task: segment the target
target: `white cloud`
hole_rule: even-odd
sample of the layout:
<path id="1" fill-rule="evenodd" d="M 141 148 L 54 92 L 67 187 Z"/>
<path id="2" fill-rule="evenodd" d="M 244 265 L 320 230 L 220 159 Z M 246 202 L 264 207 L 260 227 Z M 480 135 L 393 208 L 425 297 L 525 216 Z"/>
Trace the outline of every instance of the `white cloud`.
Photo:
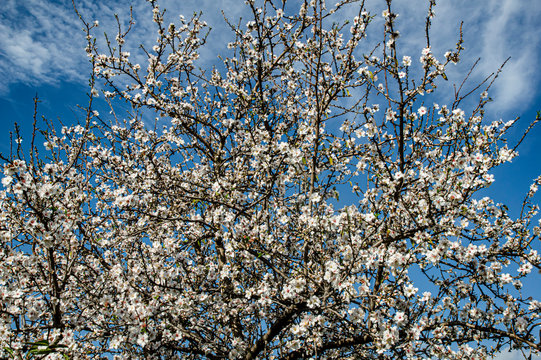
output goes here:
<path id="1" fill-rule="evenodd" d="M 80 71 L 86 64 L 83 51 L 83 36 L 77 21 L 73 16 L 73 11 L 62 4 L 56 4 L 42 0 L 28 0 L 20 2 L 8 1 L 0 18 L 0 30 L 2 34 L 0 38 L 0 71 L 4 80 L 0 85 L 0 92 L 6 92 L 12 84 L 19 83 L 34 84 L 45 83 L 53 83 L 66 78 L 71 80 L 82 81 L 86 78 Z"/>
<path id="2" fill-rule="evenodd" d="M 540 78 L 537 69 L 540 58 L 538 50 L 540 45 L 541 31 L 538 25 L 538 17 L 541 12 L 541 6 L 539 1 L 523 1 L 505 0 L 497 3 L 493 1 L 487 9 L 489 18 L 484 27 L 484 36 L 482 40 L 482 51 L 484 59 L 481 69 L 487 72 L 495 67 L 509 57 L 511 57 L 495 87 L 495 94 L 497 101 L 494 107 L 503 111 L 514 107 L 528 104 L 532 100 Z"/>
<path id="3" fill-rule="evenodd" d="M 496 70 L 508 56 L 512 57 L 493 89 L 494 111 L 505 113 L 527 107 L 538 93 L 539 81 L 538 69 L 541 28 L 536 24 L 541 12 L 541 3 L 537 0 L 503 0 L 499 1 L 483 0 L 440 0 L 436 8 L 436 16 L 433 22 L 431 44 L 436 55 L 441 58 L 445 51 L 454 47 L 457 38 L 460 21 L 464 21 L 465 50 L 463 65 L 449 70 L 453 80 L 458 82 L 478 56 L 482 59 L 472 81 L 478 81 Z M 82 25 L 77 18 L 71 4 L 71 0 L 52 1 L 46 0 L 4 0 L 5 4 L 0 19 L 0 72 L 4 80 L 0 85 L 0 93 L 6 93 L 13 84 L 20 83 L 32 84 L 51 83 L 66 80 L 84 83 L 90 70 L 84 51 L 85 41 L 81 29 Z M 204 63 L 214 63 L 232 35 L 224 21 L 221 9 L 225 11 L 226 16 L 236 22 L 241 15 L 246 20 L 251 16 L 241 0 L 187 0 L 183 1 L 163 0 L 160 7 L 168 9 L 167 21 L 176 21 L 178 14 L 183 13 L 188 18 L 195 12 L 203 11 L 203 17 L 213 29 L 206 46 L 201 52 Z M 112 2 L 104 2 L 92 0 L 76 0 L 77 6 L 87 20 L 100 20 L 99 34 L 105 31 L 116 35 L 116 25 L 112 13 L 117 13 L 125 25 L 129 17 L 129 6 L 132 2 L 137 23 L 128 40 L 128 44 L 137 45 L 141 40 L 148 45 L 155 40 L 153 25 L 149 16 L 148 2 L 123 0 Z M 425 46 L 423 20 L 426 13 L 427 1 L 423 0 L 395 1 L 393 7 L 400 13 L 399 25 L 402 36 L 400 40 L 405 50 L 413 55 Z M 379 9 L 373 12 L 379 20 L 372 25 L 376 28 L 375 34 L 381 34 L 380 13 Z M 368 5 L 381 7 L 381 2 L 370 0 Z"/>
<path id="4" fill-rule="evenodd" d="M 509 116 L 513 113 L 530 105 L 538 92 L 540 79 L 538 67 L 540 61 L 541 29 L 538 25 L 538 19 L 541 14 L 541 3 L 537 0 L 504 0 L 500 1 L 482 0 L 439 0 L 435 8 L 436 13 L 431 30 L 431 45 L 435 54 L 441 58 L 444 52 L 453 48 L 458 38 L 460 24 L 463 20 L 464 45 L 465 49 L 461 64 L 448 72 L 456 82 L 462 78 L 476 59 L 481 58 L 477 68 L 473 73 L 470 84 L 475 84 L 490 74 L 497 71 L 507 58 L 511 57 L 492 88 L 491 96 L 496 100 L 490 107 L 490 111 L 501 116 Z M 402 13 L 400 17 L 401 25 L 406 25 L 406 34 L 413 33 L 406 41 L 407 48 L 414 49 L 424 46 L 423 36 L 424 28 L 420 21 L 410 22 L 412 18 L 421 19 L 426 8 L 426 1 L 414 0 L 401 4 L 397 11 Z M 417 23 L 417 27 L 405 23 Z"/>
<path id="5" fill-rule="evenodd" d="M 519 351 L 518 350 L 514 350 L 512 351 L 503 351 L 493 358 L 493 360 L 524 360 L 525 358 L 523 354 Z M 541 356 L 532 355 L 530 360 L 541 360 Z M 530 355 L 526 351 L 526 356 Z"/>
<path id="6" fill-rule="evenodd" d="M 44 72 L 43 66 L 45 59 L 49 58 L 50 50 L 42 44 L 33 40 L 30 31 L 26 30 L 15 32 L 3 25 L 0 25 L 0 32 L 7 35 L 0 41 L 5 52 L 10 55 L 10 61 L 30 71 L 30 74 L 26 74 L 27 78 L 38 75 Z"/>
<path id="7" fill-rule="evenodd" d="M 4 8 L 0 16 L 0 73 L 4 79 L 0 86 L 0 93 L 6 93 L 13 84 L 22 83 L 33 85 L 44 83 L 56 83 L 63 80 L 85 83 L 90 69 L 84 49 L 85 45 L 84 35 L 81 29 L 83 25 L 76 16 L 71 0 L 62 0 L 58 2 L 52 2 L 48 0 L 5 0 Z M 227 42 L 231 37 L 231 32 L 227 30 L 220 8 L 224 9 L 226 15 L 233 19 L 238 18 L 245 9 L 241 2 L 234 0 L 225 0 L 220 2 L 191 0 L 181 1 L 166 0 L 161 2 L 161 7 L 168 9 L 166 19 L 172 21 L 178 21 L 178 14 L 184 14 L 188 20 L 193 13 L 203 11 L 203 17 L 213 29 L 207 45 L 202 51 L 203 60 L 215 61 L 218 53 L 216 49 L 224 49 Z M 100 20 L 100 26 L 95 33 L 99 35 L 105 33 L 116 35 L 117 29 L 113 14 L 118 14 L 122 24 L 127 26 L 131 1 L 123 0 L 112 2 L 101 2 L 90 0 L 77 0 L 76 5 L 86 21 Z M 150 6 L 145 0 L 133 3 L 133 9 L 136 25 L 130 35 L 131 43 L 136 47 L 141 41 L 150 47 L 155 38 L 155 29 L 150 16 Z"/>

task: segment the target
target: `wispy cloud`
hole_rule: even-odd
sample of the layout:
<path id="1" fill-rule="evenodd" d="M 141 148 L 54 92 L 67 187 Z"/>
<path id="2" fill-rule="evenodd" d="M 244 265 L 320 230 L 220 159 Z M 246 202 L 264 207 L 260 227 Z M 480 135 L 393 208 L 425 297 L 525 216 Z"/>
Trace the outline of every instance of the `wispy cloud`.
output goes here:
<path id="1" fill-rule="evenodd" d="M 0 93 L 6 94 L 14 84 L 21 83 L 32 85 L 57 83 L 61 81 L 71 81 L 84 83 L 89 73 L 90 68 L 84 51 L 85 41 L 81 23 L 75 13 L 71 0 L 52 1 L 48 0 L 6 0 L 0 19 L 0 73 L 4 79 L 0 86 Z M 129 37 L 135 47 L 141 42 L 150 46 L 157 36 L 152 33 L 155 29 L 151 20 L 149 4 L 143 1 L 133 3 L 130 1 L 100 2 L 89 0 L 76 0 L 77 8 L 87 21 L 99 20 L 100 26 L 96 32 L 98 36 L 104 32 L 115 35 L 117 31 L 116 24 L 113 14 L 118 14 L 122 24 L 126 25 L 129 19 L 129 8 L 133 5 L 133 12 L 137 24 Z M 231 33 L 226 28 L 221 9 L 232 19 L 240 17 L 245 8 L 238 0 L 210 1 L 198 1 L 194 0 L 182 1 L 165 0 L 161 2 L 161 7 L 168 9 L 166 19 L 172 22 L 178 21 L 178 15 L 183 14 L 189 19 L 193 13 L 204 12 L 203 17 L 213 29 L 208 44 L 202 51 L 202 58 L 216 60 L 219 49 L 224 49 L 227 42 L 231 37 Z"/>
<path id="2" fill-rule="evenodd" d="M 524 356 L 521 352 L 517 350 L 512 350 L 514 351 L 503 351 L 493 358 L 493 360 L 524 360 Z M 541 356 L 532 355 L 530 360 L 541 360 Z M 525 354 L 528 355 L 528 353 Z"/>
<path id="3" fill-rule="evenodd" d="M 491 2 L 490 7 L 487 7 L 488 19 L 484 25 L 482 41 L 482 48 L 483 60 L 481 70 L 487 72 L 509 57 L 511 57 L 495 87 L 495 94 L 497 101 L 494 106 L 499 110 L 504 111 L 510 108 L 523 106 L 529 104 L 536 94 L 540 79 L 538 72 L 540 57 L 539 51 L 541 36 L 541 29 L 538 24 L 541 13 L 541 3 L 537 1 L 525 1 L 506 0 L 497 2 Z"/>
<path id="4" fill-rule="evenodd" d="M 537 24 L 537 19 L 541 14 L 541 3 L 537 0 L 503 0 L 499 1 L 481 0 L 440 0 L 436 8 L 436 17 L 433 22 L 431 43 L 435 52 L 441 57 L 446 50 L 453 48 L 457 38 L 460 21 L 464 21 L 465 48 L 464 64 L 451 70 L 458 80 L 477 57 L 482 58 L 473 80 L 479 80 L 498 69 L 508 56 L 512 56 L 493 89 L 494 110 L 503 113 L 527 107 L 538 93 L 540 79 L 537 68 L 540 58 L 541 29 Z M 84 51 L 85 42 L 80 23 L 75 14 L 70 0 L 5 0 L 0 18 L 0 72 L 4 80 L 0 85 L 0 93 L 7 93 L 13 84 L 22 83 L 34 85 L 46 83 L 51 84 L 63 81 L 84 82 L 90 69 Z M 176 21 L 181 13 L 188 18 L 195 12 L 203 11 L 203 17 L 213 29 L 207 43 L 201 54 L 205 62 L 214 62 L 232 36 L 223 19 L 222 8 L 228 18 L 235 20 L 244 15 L 246 20 L 249 15 L 241 0 L 188 0 L 184 1 L 162 0 L 161 6 L 168 9 L 167 21 Z M 100 20 L 99 33 L 108 32 L 116 35 L 116 25 L 113 14 L 117 13 L 125 25 L 129 17 L 129 6 L 133 4 L 136 26 L 129 39 L 134 46 L 142 41 L 148 45 L 156 38 L 146 2 L 123 0 L 112 2 L 105 2 L 90 0 L 76 0 L 77 7 L 87 20 Z M 401 41 L 406 51 L 412 52 L 419 51 L 425 45 L 423 17 L 426 13 L 427 2 L 423 0 L 395 1 L 395 10 L 400 13 L 399 23 L 402 34 Z M 369 1 L 380 8 L 382 1 Z"/>
<path id="5" fill-rule="evenodd" d="M 50 50 L 42 44 L 33 40 L 31 32 L 27 30 L 15 31 L 3 25 L 0 25 L 0 32 L 8 35 L 0 41 L 5 54 L 8 55 L 8 60 L 11 66 L 15 65 L 28 71 L 16 75 L 23 81 L 31 81 L 34 77 L 38 77 L 46 72 L 44 61 L 50 57 Z"/>
<path id="6" fill-rule="evenodd" d="M 538 92 L 540 77 L 537 70 L 541 55 L 541 29 L 538 25 L 538 20 L 541 13 L 541 3 L 537 0 L 504 0 L 500 1 L 480 0 L 442 0 L 437 2 L 436 13 L 431 30 L 431 45 L 435 53 L 441 58 L 444 52 L 453 48 L 458 38 L 459 25 L 463 21 L 464 43 L 465 50 L 462 63 L 449 70 L 454 79 L 458 80 L 465 75 L 476 59 L 481 59 L 472 76 L 472 83 L 480 81 L 495 71 L 510 57 L 502 72 L 492 88 L 491 96 L 496 100 L 490 107 L 491 112 L 504 116 L 529 106 Z M 414 0 L 406 2 L 396 2 L 401 23 L 406 29 L 406 42 L 412 50 L 424 45 L 423 36 L 424 28 L 420 21 L 410 21 L 414 19 L 419 20 L 427 6 L 424 0 Z"/>
<path id="7" fill-rule="evenodd" d="M 81 81 L 85 78 L 80 70 L 87 64 L 82 51 L 84 40 L 82 32 L 78 31 L 80 27 L 74 15 L 73 10 L 68 7 L 67 3 L 56 3 L 40 0 L 28 0 L 22 1 L 8 0 L 5 4 L 0 19 L 0 30 L 3 34 L 0 38 L 0 72 L 4 80 L 0 85 L 0 92 L 7 92 L 12 85 L 18 83 L 32 84 L 53 83 L 66 79 Z"/>

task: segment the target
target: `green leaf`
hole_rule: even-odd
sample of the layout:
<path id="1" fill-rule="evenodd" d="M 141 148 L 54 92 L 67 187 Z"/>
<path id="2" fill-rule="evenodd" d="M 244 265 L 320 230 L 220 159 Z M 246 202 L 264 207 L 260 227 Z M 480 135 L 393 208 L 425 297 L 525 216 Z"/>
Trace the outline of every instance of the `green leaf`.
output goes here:
<path id="1" fill-rule="evenodd" d="M 36 349 L 30 350 L 31 355 L 32 354 L 39 355 L 44 355 L 53 353 L 56 351 L 53 349 L 48 348 L 44 349 Z"/>
<path id="2" fill-rule="evenodd" d="M 9 347 L 4 347 L 4 350 L 10 354 L 12 356 L 14 356 L 14 350 Z"/>
<path id="3" fill-rule="evenodd" d="M 41 340 L 34 342 L 29 342 L 25 344 L 30 345 L 33 347 L 42 346 L 48 346 L 49 344 L 48 340 Z"/>

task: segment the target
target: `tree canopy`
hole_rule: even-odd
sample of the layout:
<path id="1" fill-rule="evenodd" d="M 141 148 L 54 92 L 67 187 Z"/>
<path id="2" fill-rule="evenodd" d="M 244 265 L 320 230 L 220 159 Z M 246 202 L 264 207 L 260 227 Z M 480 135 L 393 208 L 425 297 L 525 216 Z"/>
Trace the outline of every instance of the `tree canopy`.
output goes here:
<path id="1" fill-rule="evenodd" d="M 3 189 L 0 193 L 0 342 L 5 357 L 97 359 L 106 357 L 162 359 L 484 359 L 509 346 L 536 353 L 541 349 L 540 302 L 521 295 L 521 280 L 540 267 L 538 207 L 531 202 L 541 178 L 534 181 L 516 218 L 506 206 L 479 194 L 494 181 L 492 169 L 514 158 L 519 141 L 509 144 L 507 133 L 516 121 L 492 121 L 485 116 L 489 90 L 498 72 L 473 87 L 460 82 L 453 93 L 440 93 L 438 86 L 448 80 L 445 69 L 460 60 L 463 43 L 460 28 L 455 48 L 443 54 L 434 54 L 429 39 L 434 0 L 427 7 L 425 48 L 420 53 L 404 54 L 400 51 L 400 33 L 391 0 L 382 14 L 372 12 L 363 1 L 343 0 L 332 6 L 323 0 L 299 1 L 247 0 L 252 17 L 247 23 L 228 20 L 234 38 L 219 67 L 199 67 L 199 53 L 205 42 L 208 27 L 199 14 L 167 25 L 157 1 L 148 1 L 158 39 L 152 48 L 141 47 L 146 63 L 136 63 L 125 42 L 134 21 L 106 38 L 102 48 L 94 35 L 98 25 L 81 18 L 89 42 L 86 49 L 92 68 L 88 103 L 82 123 L 63 127 L 52 121 L 36 126 L 27 152 L 17 140 L 11 154 L 3 156 Z M 381 41 L 368 48 L 367 29 L 382 15 Z M 106 100 L 111 113 L 99 115 L 95 103 Z"/>

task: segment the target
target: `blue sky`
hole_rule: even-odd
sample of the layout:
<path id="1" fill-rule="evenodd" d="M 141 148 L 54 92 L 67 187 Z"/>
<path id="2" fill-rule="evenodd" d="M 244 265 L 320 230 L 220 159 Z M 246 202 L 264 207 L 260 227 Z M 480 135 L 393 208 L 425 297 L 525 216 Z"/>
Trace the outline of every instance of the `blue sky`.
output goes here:
<path id="1" fill-rule="evenodd" d="M 17 121 L 21 126 L 22 132 L 28 137 L 32 122 L 33 104 L 32 99 L 37 93 L 41 101 L 39 113 L 52 120 L 60 118 L 66 123 L 74 122 L 78 114 L 77 104 L 85 105 L 90 66 L 84 51 L 85 42 L 80 23 L 69 0 L 2 0 L 0 15 L 0 121 L 2 128 L 0 135 L 0 153 L 9 154 L 9 132 Z M 440 0 L 436 8 L 431 41 L 435 55 L 441 57 L 444 52 L 454 47 L 460 21 L 464 21 L 465 50 L 462 63 L 448 72 L 450 83 L 459 82 L 476 59 L 481 58 L 478 68 L 473 73 L 473 80 L 480 80 L 496 70 L 507 57 L 511 58 L 490 94 L 494 101 L 488 111 L 487 118 L 508 120 L 520 116 L 522 120 L 511 135 L 511 139 L 518 139 L 522 131 L 541 109 L 541 78 L 538 65 L 541 61 L 541 27 L 538 23 L 541 13 L 541 0 Z M 519 149 L 520 156 L 508 165 L 496 170 L 496 181 L 488 192 L 495 199 L 507 204 L 516 211 L 532 180 L 541 173 L 541 126 L 537 126 Z M 224 21 L 221 9 L 231 19 L 248 18 L 242 0 L 167 0 L 160 2 L 162 8 L 167 8 L 172 21 L 182 12 L 188 19 L 194 11 L 203 11 L 203 17 L 213 29 L 202 55 L 203 66 L 216 63 L 218 54 L 223 53 L 230 34 Z M 128 21 L 129 7 L 132 4 L 137 24 L 128 41 L 149 44 L 156 38 L 147 31 L 151 26 L 148 4 L 142 0 L 101 1 L 97 0 L 76 0 L 77 6 L 88 21 L 100 20 L 99 32 L 115 33 L 115 22 L 112 14 L 117 13 L 124 22 Z M 396 0 L 393 7 L 400 15 L 398 22 L 402 49 L 416 59 L 424 43 L 424 18 L 427 0 Z M 368 5 L 378 16 L 381 12 L 384 0 L 368 0 Z M 498 360 L 512 360 L 520 358 L 514 353 L 504 353 Z M 536 274 L 530 285 L 540 281 L 540 276 Z M 534 293 L 534 297 L 541 298 L 541 292 Z"/>

